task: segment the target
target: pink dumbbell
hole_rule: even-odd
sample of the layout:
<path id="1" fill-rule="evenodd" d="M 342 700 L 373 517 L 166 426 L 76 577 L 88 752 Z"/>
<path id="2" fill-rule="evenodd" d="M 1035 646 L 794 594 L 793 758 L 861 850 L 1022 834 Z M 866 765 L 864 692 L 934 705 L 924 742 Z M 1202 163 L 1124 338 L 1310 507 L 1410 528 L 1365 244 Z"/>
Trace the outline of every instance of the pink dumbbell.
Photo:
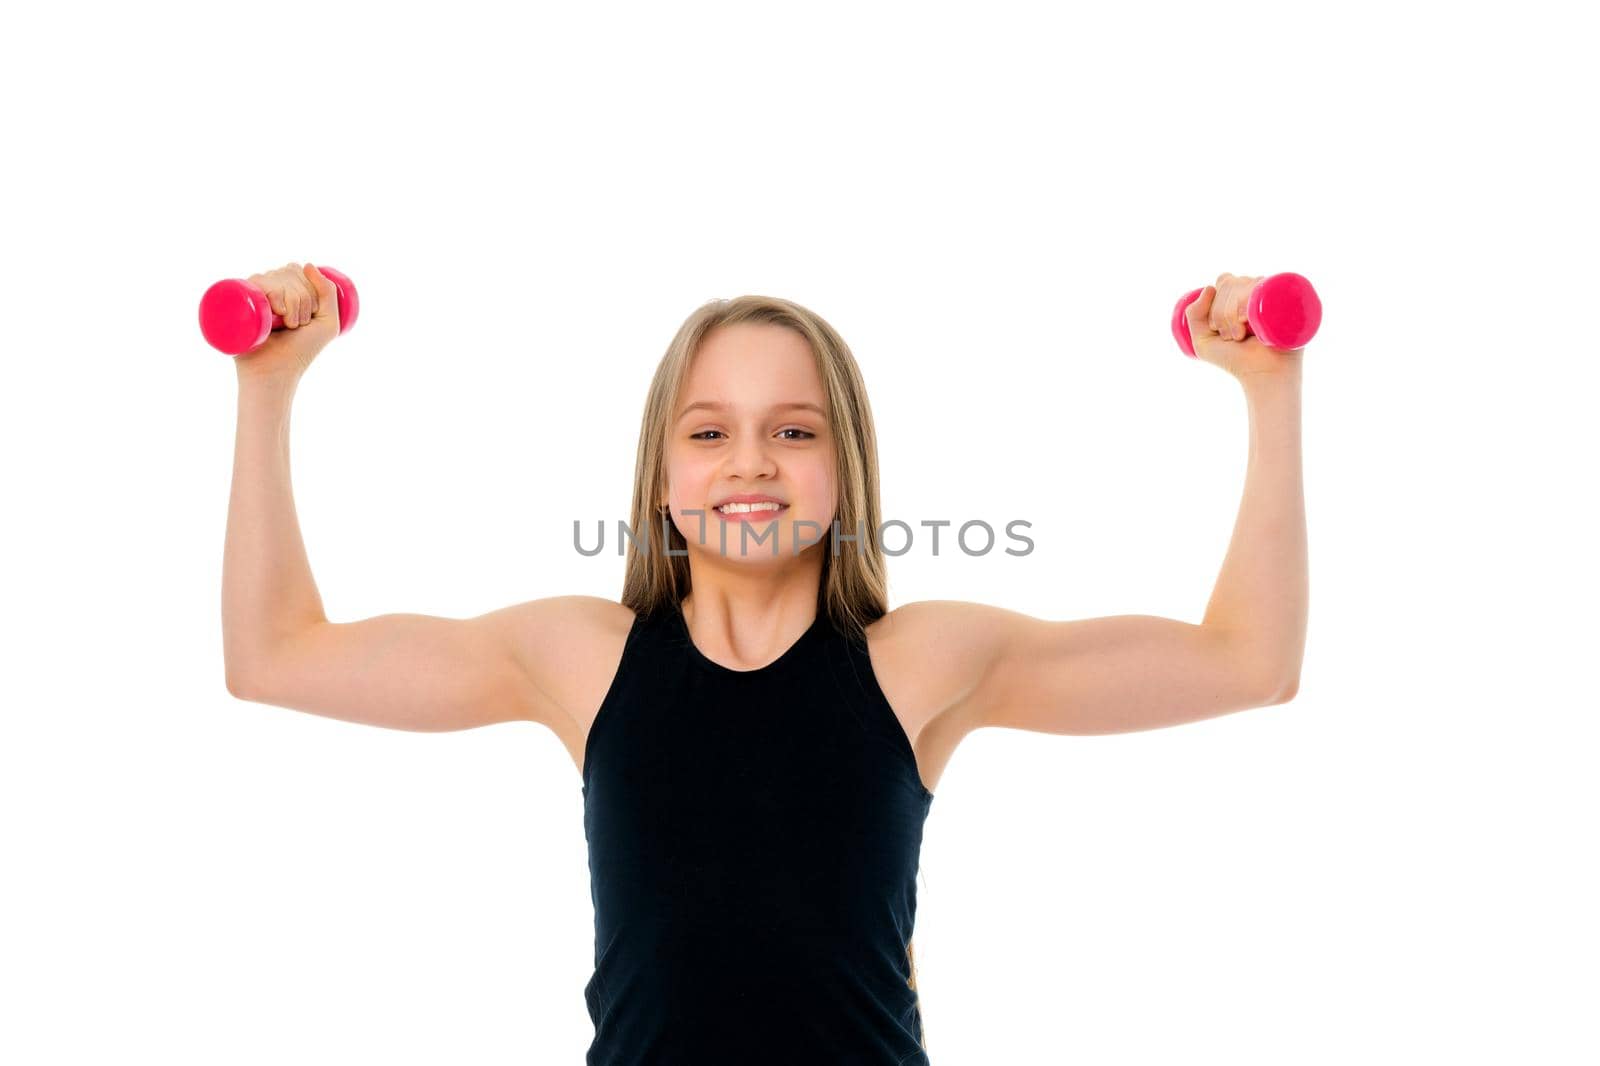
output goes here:
<path id="1" fill-rule="evenodd" d="M 265 292 L 256 285 L 242 279 L 226 279 L 215 283 L 206 290 L 199 305 L 199 324 L 206 341 L 220 351 L 235 356 L 249 352 L 262 344 L 272 331 L 284 328 L 283 318 L 273 312 Z M 349 330 L 357 320 L 360 300 L 353 284 L 341 271 L 319 265 L 318 270 L 332 282 L 338 293 L 339 329 L 341 334 Z"/>
<path id="2" fill-rule="evenodd" d="M 1254 334 L 1268 348 L 1288 350 L 1301 348 L 1311 340 L 1319 328 L 1322 315 L 1321 301 L 1308 280 L 1297 273 L 1280 273 L 1263 278 L 1252 289 L 1246 302 L 1246 335 Z M 1201 288 L 1189 292 L 1178 301 L 1172 316 L 1172 333 L 1181 350 L 1191 358 L 1195 353 L 1186 318 L 1186 308 L 1203 292 Z"/>

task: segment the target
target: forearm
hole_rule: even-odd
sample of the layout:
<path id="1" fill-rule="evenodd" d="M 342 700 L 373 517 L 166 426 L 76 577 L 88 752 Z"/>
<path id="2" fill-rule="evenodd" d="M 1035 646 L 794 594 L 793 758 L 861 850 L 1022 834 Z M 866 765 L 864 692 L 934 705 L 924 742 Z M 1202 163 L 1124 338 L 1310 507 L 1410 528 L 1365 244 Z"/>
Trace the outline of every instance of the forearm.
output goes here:
<path id="1" fill-rule="evenodd" d="M 1308 609 L 1308 565 L 1301 440 L 1301 375 L 1298 360 L 1283 372 L 1244 375 L 1242 379 L 1249 416 L 1249 448 L 1245 487 L 1231 541 L 1203 621 L 1235 636 L 1241 656 L 1252 670 L 1260 670 L 1278 690 L 1292 690 L 1297 683 L 1305 645 Z"/>
<path id="2" fill-rule="evenodd" d="M 224 548 L 222 606 L 225 665 L 230 681 L 251 673 L 284 638 L 326 618 L 311 572 L 294 507 L 289 466 L 289 415 L 298 378 L 250 379 L 240 377 L 235 455 Z"/>

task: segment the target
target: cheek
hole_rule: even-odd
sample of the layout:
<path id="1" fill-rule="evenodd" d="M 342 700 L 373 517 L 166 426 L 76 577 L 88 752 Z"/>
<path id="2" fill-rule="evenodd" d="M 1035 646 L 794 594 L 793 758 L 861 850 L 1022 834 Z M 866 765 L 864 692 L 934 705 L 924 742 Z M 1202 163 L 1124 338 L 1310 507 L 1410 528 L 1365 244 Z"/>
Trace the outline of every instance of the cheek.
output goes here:
<path id="1" fill-rule="evenodd" d="M 801 487 L 806 497 L 817 511 L 825 511 L 837 508 L 832 467 L 818 467 L 808 469 L 803 477 Z"/>
<path id="2" fill-rule="evenodd" d="M 667 464 L 667 477 L 671 496 L 688 501 L 700 500 L 706 493 L 714 477 L 714 471 L 710 463 L 690 455 L 671 458 Z"/>

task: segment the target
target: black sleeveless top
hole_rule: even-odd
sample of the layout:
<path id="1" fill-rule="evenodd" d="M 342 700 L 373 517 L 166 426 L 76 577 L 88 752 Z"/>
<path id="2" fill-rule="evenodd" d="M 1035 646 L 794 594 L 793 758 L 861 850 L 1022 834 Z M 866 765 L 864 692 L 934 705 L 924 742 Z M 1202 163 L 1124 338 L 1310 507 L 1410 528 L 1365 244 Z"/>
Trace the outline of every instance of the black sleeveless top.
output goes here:
<path id="1" fill-rule="evenodd" d="M 595 970 L 583 992 L 596 1033 L 586 1056 L 587 1066 L 908 1066 L 928 1064 L 908 948 L 913 932 L 921 832 L 934 795 L 921 782 L 910 741 L 876 682 L 865 646 L 849 641 L 820 608 L 812 626 L 775 661 L 752 671 L 733 670 L 711 661 L 694 646 L 680 608 L 676 604 L 634 619 L 619 665 L 587 738 L 583 769 L 584 818 L 595 920 Z"/>

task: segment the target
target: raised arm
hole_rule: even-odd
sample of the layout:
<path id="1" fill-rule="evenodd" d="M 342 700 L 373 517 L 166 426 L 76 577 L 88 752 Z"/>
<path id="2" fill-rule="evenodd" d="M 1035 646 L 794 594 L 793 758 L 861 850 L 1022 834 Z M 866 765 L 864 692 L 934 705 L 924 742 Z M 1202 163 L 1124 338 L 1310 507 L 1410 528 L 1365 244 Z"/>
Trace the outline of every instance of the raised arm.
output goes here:
<path id="1" fill-rule="evenodd" d="M 912 623 L 932 671 L 945 678 L 940 686 L 963 730 L 995 726 L 1062 734 L 1098 734 L 1152 729 L 1286 701 L 1297 693 L 1307 629 L 1308 569 L 1300 433 L 1301 350 L 1276 352 L 1237 331 L 1252 279 L 1222 275 L 1220 291 L 1208 287 L 1188 309 L 1197 356 L 1231 372 L 1243 387 L 1249 418 L 1249 446 L 1243 496 L 1228 550 L 1202 620 L 1198 624 L 1144 614 L 1073 620 L 1045 620 L 987 605 L 938 600 L 906 605 L 901 611 Z"/>
<path id="2" fill-rule="evenodd" d="M 1242 385 L 1249 421 L 1248 452 L 1243 495 L 1230 543 L 1201 624 L 1225 637 L 1233 654 L 1270 682 L 1270 702 L 1283 702 L 1296 695 L 1306 640 L 1309 602 L 1308 556 L 1301 435 L 1303 349 L 1276 352 L 1244 332 L 1245 302 L 1257 278 L 1220 275 L 1218 288 L 1207 287 L 1187 311 L 1197 356 L 1230 372 Z"/>
<path id="3" fill-rule="evenodd" d="M 560 705 L 548 682 L 594 615 L 594 597 L 553 597 L 461 620 L 416 614 L 389 614 L 352 622 L 329 622 L 313 578 L 296 516 L 290 478 L 289 431 L 291 404 L 301 376 L 322 346 L 337 333 L 336 293 L 314 269 L 294 265 L 254 277 L 288 325 L 255 351 L 236 360 L 239 390 L 235 457 L 223 562 L 222 621 L 226 685 L 234 696 L 355 722 L 416 731 L 458 730 L 521 718 L 555 724 Z"/>

